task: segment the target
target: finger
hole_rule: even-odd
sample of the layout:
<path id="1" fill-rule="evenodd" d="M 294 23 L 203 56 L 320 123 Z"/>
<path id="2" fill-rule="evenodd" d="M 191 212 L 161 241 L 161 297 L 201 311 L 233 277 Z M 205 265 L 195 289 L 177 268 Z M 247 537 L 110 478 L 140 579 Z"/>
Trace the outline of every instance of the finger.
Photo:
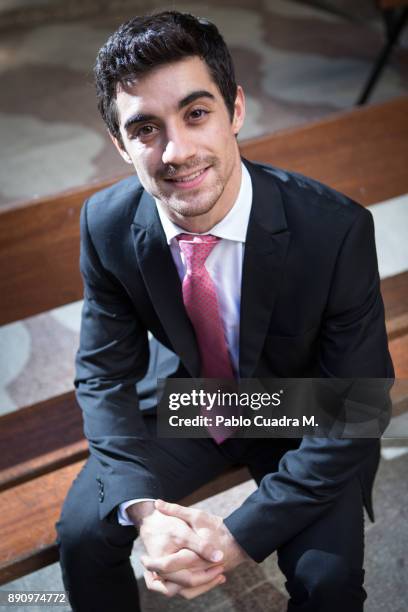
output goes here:
<path id="1" fill-rule="evenodd" d="M 191 527 L 194 521 L 197 517 L 200 511 L 195 509 L 183 506 L 178 504 L 167 502 L 158 498 L 155 502 L 155 507 L 161 512 L 181 519 L 188 523 Z"/>
<path id="2" fill-rule="evenodd" d="M 192 599 L 215 588 L 215 587 L 225 583 L 227 578 L 223 575 L 221 575 L 205 585 L 191 588 L 183 589 L 179 590 L 179 595 L 183 596 L 186 599 Z"/>
<path id="3" fill-rule="evenodd" d="M 223 560 L 224 554 L 222 550 L 215 548 L 215 546 L 206 540 L 199 536 L 193 532 L 190 532 L 187 537 L 186 535 L 184 548 L 190 549 L 204 559 L 211 562 L 218 563 Z"/>
<path id="4" fill-rule="evenodd" d="M 161 573 L 160 574 L 178 571 L 184 569 L 206 569 L 214 566 L 214 563 L 207 561 L 203 559 L 191 550 L 184 548 L 175 553 L 155 558 L 144 555 L 141 557 L 141 561 L 146 569 L 150 571 L 155 571 Z"/>
<path id="5" fill-rule="evenodd" d="M 144 574 L 145 583 L 148 590 L 157 592 L 162 594 L 168 597 L 172 597 L 181 591 L 181 586 L 174 583 L 168 582 L 163 581 L 160 579 L 155 578 L 151 572 L 145 571 Z"/>
<path id="6" fill-rule="evenodd" d="M 197 587 L 211 582 L 225 571 L 223 565 L 205 570 L 196 570 L 198 571 L 182 570 L 167 574 L 159 575 L 166 582 L 171 582 L 180 585 L 181 587 L 188 588 Z"/>

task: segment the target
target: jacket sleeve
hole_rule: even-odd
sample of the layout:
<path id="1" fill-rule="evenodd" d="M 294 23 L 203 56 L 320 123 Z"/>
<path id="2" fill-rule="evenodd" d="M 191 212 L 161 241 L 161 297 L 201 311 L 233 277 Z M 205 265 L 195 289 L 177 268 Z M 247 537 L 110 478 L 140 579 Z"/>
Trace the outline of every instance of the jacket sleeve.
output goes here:
<path id="1" fill-rule="evenodd" d="M 98 461 L 100 468 L 98 479 L 102 493 L 99 498 L 101 518 L 105 518 L 123 501 L 134 498 L 156 498 L 160 496 L 160 487 L 150 461 L 151 444 L 139 410 L 136 383 L 143 378 L 148 367 L 149 349 L 147 332 L 140 320 L 129 298 L 120 283 L 103 266 L 91 238 L 87 217 L 88 201 L 81 211 L 81 243 L 80 266 L 84 284 L 84 294 L 79 349 L 77 354 L 75 383 L 77 399 L 83 412 L 85 434 L 89 442 L 90 452 Z"/>
<path id="2" fill-rule="evenodd" d="M 338 438 L 304 437 L 298 448 L 285 453 L 280 462 L 278 471 L 265 475 L 256 491 L 245 500 L 243 504 L 225 519 L 225 524 L 242 547 L 255 561 L 261 561 L 312 523 L 335 501 L 350 480 L 357 476 L 367 458 L 378 450 L 378 438 Z M 356 381 L 345 401 L 351 403 L 372 396 L 372 383 L 369 378 L 392 378 L 394 374 L 387 343 L 383 304 L 381 296 L 372 215 L 362 208 L 346 234 L 338 254 L 323 320 L 320 341 L 320 369 L 322 377 L 352 378 Z M 381 413 L 383 426 L 388 423 L 390 416 L 389 389 L 391 384 L 378 384 L 378 392 L 375 396 L 376 412 Z"/>

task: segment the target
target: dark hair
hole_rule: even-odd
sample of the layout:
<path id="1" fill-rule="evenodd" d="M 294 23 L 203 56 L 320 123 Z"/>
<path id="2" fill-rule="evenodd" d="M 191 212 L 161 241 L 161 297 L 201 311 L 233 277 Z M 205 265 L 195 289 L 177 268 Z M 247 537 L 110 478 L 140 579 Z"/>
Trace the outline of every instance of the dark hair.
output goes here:
<path id="1" fill-rule="evenodd" d="M 152 15 L 136 17 L 122 24 L 117 31 L 113 33 L 98 53 L 94 69 L 98 108 L 111 134 L 121 141 L 116 103 L 117 85 L 128 82 L 137 77 L 147 73 L 158 66 L 197 55 L 207 64 L 211 77 L 221 92 L 232 121 L 237 90 L 232 59 L 225 42 L 215 25 L 208 21 L 189 14 L 175 11 L 165 11 Z"/>

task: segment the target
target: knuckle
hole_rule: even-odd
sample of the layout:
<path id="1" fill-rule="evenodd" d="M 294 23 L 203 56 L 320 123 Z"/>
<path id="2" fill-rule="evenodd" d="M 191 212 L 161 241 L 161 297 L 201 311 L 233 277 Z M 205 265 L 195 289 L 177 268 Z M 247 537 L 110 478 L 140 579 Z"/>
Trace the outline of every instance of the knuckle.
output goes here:
<path id="1" fill-rule="evenodd" d="M 205 542 L 209 544 L 211 540 L 212 532 L 208 527 L 204 527 L 200 529 L 200 536 L 203 540 Z"/>
<path id="2" fill-rule="evenodd" d="M 178 534 L 175 534 L 172 539 L 173 540 L 173 544 L 178 548 L 182 548 L 184 546 L 185 542 L 185 538 L 182 536 Z"/>
<path id="3" fill-rule="evenodd" d="M 205 541 L 201 541 L 199 545 L 200 555 L 201 553 L 204 557 L 205 556 L 209 555 L 212 551 L 212 547 L 211 543 L 204 540 Z"/>
<path id="4" fill-rule="evenodd" d="M 201 511 L 198 511 L 195 517 L 195 521 L 196 525 L 200 527 L 204 527 L 208 525 L 207 513 L 205 511 L 199 510 Z"/>

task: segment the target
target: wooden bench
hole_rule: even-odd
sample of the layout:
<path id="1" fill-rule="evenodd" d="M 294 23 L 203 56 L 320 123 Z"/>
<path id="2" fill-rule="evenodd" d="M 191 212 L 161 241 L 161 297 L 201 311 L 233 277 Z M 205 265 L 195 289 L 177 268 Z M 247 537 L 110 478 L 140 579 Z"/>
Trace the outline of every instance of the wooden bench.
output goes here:
<path id="1" fill-rule="evenodd" d="M 87 444 L 83 437 L 81 415 L 72 391 L 0 417 L 0 585 L 57 560 L 54 525 L 67 490 L 87 455 Z M 366 205 L 408 192 L 408 174 L 405 169 L 408 156 L 408 96 L 387 103 L 334 115 L 323 121 L 243 143 L 240 149 L 246 157 L 304 173 L 330 185 Z M 10 323 L 80 299 L 82 295 L 82 285 L 78 269 L 79 239 L 79 212 L 85 198 L 112 182 L 104 182 L 0 210 L 0 324 Z M 400 377 L 407 377 L 408 327 L 406 298 L 408 294 L 408 272 L 382 282 L 391 350 Z M 242 469 L 232 470 L 198 491 L 183 502 L 192 503 L 248 479 L 248 472 Z M 400 389 L 395 396 L 396 410 L 405 410 L 408 395 L 408 389 Z"/>

